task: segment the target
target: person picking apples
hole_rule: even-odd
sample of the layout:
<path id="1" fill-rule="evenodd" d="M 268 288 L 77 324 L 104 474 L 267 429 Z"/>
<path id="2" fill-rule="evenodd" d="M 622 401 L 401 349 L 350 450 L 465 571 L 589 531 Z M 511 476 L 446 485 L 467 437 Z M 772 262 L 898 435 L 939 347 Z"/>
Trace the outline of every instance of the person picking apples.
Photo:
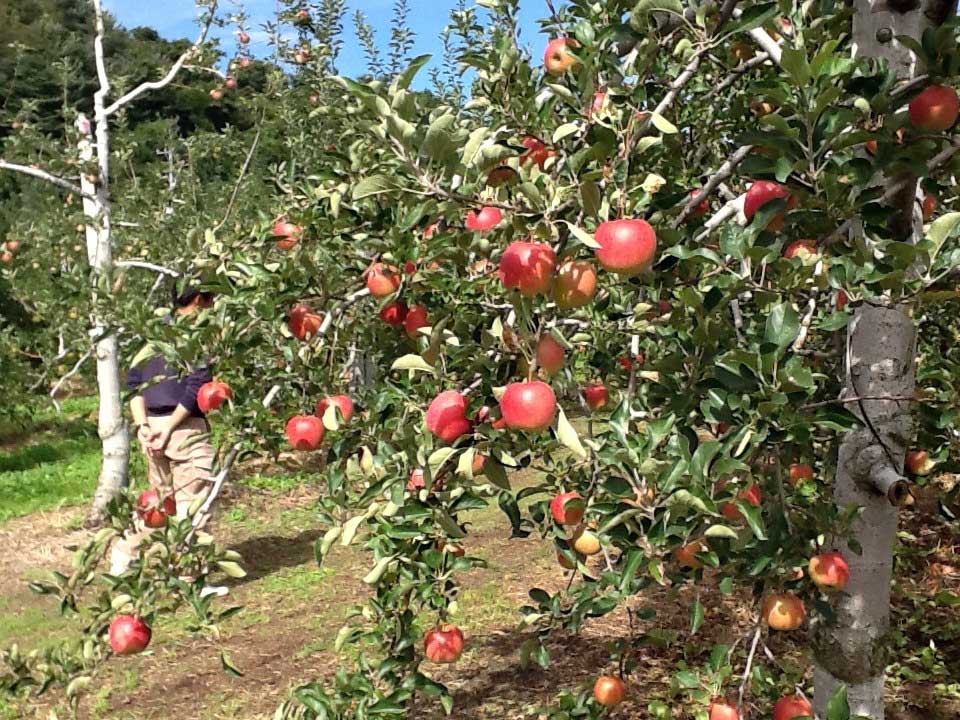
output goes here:
<path id="1" fill-rule="evenodd" d="M 143 494 L 141 504 L 146 503 L 151 506 L 139 508 L 135 528 L 114 545 L 111 557 L 111 574 L 123 573 L 130 565 L 140 545 L 153 528 L 165 524 L 170 509 L 178 517 L 185 517 L 191 504 L 208 490 L 211 482 L 215 451 L 209 441 L 210 427 L 204 411 L 215 409 L 229 396 L 229 388 L 221 383 L 212 383 L 210 367 L 198 367 L 185 370 L 170 364 L 161 356 L 154 356 L 128 371 L 127 386 L 135 394 L 130 401 L 130 409 L 141 447 L 146 457 L 147 477 L 151 490 Z M 213 305 L 214 295 L 187 284 L 178 294 L 174 289 L 174 315 L 169 322 L 182 322 Z M 194 519 L 199 529 L 210 520 L 208 515 Z"/>

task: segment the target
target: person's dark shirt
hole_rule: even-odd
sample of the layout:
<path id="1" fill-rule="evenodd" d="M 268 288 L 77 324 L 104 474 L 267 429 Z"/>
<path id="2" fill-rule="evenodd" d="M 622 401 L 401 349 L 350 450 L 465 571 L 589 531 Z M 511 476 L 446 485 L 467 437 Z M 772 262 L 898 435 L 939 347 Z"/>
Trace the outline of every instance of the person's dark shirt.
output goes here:
<path id="1" fill-rule="evenodd" d="M 198 407 L 197 395 L 201 386 L 212 380 L 210 369 L 206 367 L 186 373 L 182 373 L 167 364 L 162 356 L 155 356 L 142 365 L 130 369 L 127 376 L 127 386 L 129 390 L 137 392 L 144 397 L 147 415 L 158 416 L 170 415 L 179 404 L 185 407 L 195 417 L 205 417 Z"/>

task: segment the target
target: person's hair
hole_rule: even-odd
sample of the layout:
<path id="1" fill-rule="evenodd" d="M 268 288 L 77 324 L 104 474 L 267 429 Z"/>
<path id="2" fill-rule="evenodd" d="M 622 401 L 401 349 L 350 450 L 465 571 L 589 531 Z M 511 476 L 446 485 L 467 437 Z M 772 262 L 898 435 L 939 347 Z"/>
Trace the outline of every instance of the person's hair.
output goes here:
<path id="1" fill-rule="evenodd" d="M 214 293 L 209 291 L 204 291 L 195 286 L 189 284 L 185 284 L 178 290 L 176 283 L 172 290 L 172 296 L 174 305 L 181 308 L 189 305 L 197 296 L 201 296 L 206 300 L 211 301 L 214 297 Z"/>

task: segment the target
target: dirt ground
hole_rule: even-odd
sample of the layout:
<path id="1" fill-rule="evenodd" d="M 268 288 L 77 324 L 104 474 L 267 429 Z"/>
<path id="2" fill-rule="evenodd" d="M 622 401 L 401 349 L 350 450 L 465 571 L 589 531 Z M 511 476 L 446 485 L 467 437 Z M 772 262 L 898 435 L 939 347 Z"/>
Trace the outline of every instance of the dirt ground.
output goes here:
<path id="1" fill-rule="evenodd" d="M 109 662 L 94 682 L 99 689 L 84 706 L 79 717 L 154 720 L 168 717 L 267 719 L 298 683 L 331 675 L 345 659 L 333 651 L 333 640 L 353 604 L 362 600 L 367 588 L 360 582 L 369 561 L 358 549 L 337 547 L 324 569 L 316 567 L 312 545 L 318 534 L 312 518 L 313 489 L 303 486 L 282 494 L 248 488 L 234 489 L 225 500 L 216 532 L 243 555 L 249 576 L 233 584 L 229 601 L 245 609 L 225 624 L 220 642 L 191 638 L 175 621 L 157 628 L 151 654 Z M 549 646 L 553 663 L 548 671 L 520 666 L 518 648 L 526 635 L 518 629 L 519 607 L 527 601 L 527 591 L 536 585 L 554 593 L 566 584 L 548 546 L 537 538 L 509 540 L 506 519 L 492 511 L 479 514 L 467 548 L 490 562 L 489 570 L 476 570 L 465 578 L 460 622 L 468 636 L 468 650 L 455 666 L 425 666 L 427 672 L 450 687 L 456 700 L 453 717 L 462 720 L 517 720 L 536 717 L 562 687 L 586 686 L 606 664 L 608 642 L 627 633 L 624 611 L 590 622 L 579 636 L 554 637 Z M 714 642 L 744 643 L 753 626 L 753 608 L 745 595 L 721 596 L 710 577 L 699 584 L 652 591 L 631 601 L 631 608 L 656 607 L 659 615 L 642 629 L 669 628 L 686 633 L 690 606 L 697 592 L 708 609 L 703 628 L 694 640 L 646 646 L 639 668 L 629 679 L 629 700 L 609 717 L 624 720 L 648 718 L 647 704 L 657 699 L 671 705 L 677 718 L 690 717 L 682 701 L 672 700 L 669 677 L 679 660 L 698 665 Z M 930 602 L 938 592 L 960 593 L 960 538 L 918 508 L 905 517 L 901 539 L 904 547 L 896 596 L 895 616 L 916 618 L 905 641 L 920 648 L 935 639 L 950 682 L 960 684 L 960 611 Z M 0 613 L 46 613 L 46 628 L 54 633 L 62 626 L 48 600 L 29 593 L 22 580 L 36 576 L 36 568 L 68 565 L 70 554 L 63 546 L 84 540 L 84 531 L 71 531 L 79 511 L 49 512 L 9 522 L 0 533 Z M 937 680 L 921 658 L 890 676 L 891 720 L 957 720 L 960 716 L 960 685 L 953 694 L 934 691 Z M 776 661 L 787 668 L 808 666 L 801 636 L 779 634 L 763 639 Z M 46 718 L 57 697 L 13 705 L 11 717 Z M 245 675 L 234 679 L 221 669 L 221 650 Z M 426 720 L 443 717 L 438 707 L 424 705 L 415 715 Z M 763 717 L 765 713 L 748 711 L 747 717 Z"/>

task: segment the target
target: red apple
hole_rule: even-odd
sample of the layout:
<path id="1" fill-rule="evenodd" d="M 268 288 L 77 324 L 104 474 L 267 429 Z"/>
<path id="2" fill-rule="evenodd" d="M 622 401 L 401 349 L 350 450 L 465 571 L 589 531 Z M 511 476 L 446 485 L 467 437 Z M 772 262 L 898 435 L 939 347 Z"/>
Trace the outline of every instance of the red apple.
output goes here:
<path id="1" fill-rule="evenodd" d="M 539 381 L 511 383 L 507 386 L 501 399 L 501 407 L 503 418 L 510 429 L 525 430 L 537 432 L 545 430 L 553 421 L 556 411 L 556 398 L 553 390 L 548 384 Z"/>
<path id="2" fill-rule="evenodd" d="M 471 432 L 472 425 L 466 414 L 467 408 L 467 399 L 457 391 L 447 390 L 437 395 L 430 404 L 426 414 L 426 426 L 429 431 L 446 443 L 452 443 L 462 436 Z"/>
<path id="3" fill-rule="evenodd" d="M 6 250 L 12 253 L 16 253 L 19 249 L 21 245 L 20 240 L 8 240 L 5 244 Z"/>
<path id="4" fill-rule="evenodd" d="M 523 139 L 520 143 L 527 149 L 520 157 L 519 161 L 521 165 L 528 163 L 535 163 L 542 170 L 547 160 L 555 155 L 554 151 L 550 150 L 542 141 L 536 138 L 528 136 Z"/>
<path id="5" fill-rule="evenodd" d="M 673 551 L 673 555 L 680 566 L 692 569 L 696 569 L 702 567 L 702 563 L 697 557 L 697 553 L 702 553 L 708 551 L 706 546 L 701 540 L 695 540 L 678 548 Z"/>
<path id="6" fill-rule="evenodd" d="M 519 178 L 517 171 L 507 165 L 501 165 L 492 169 L 488 174 L 486 184 L 490 187 L 494 188 L 513 183 Z"/>
<path id="7" fill-rule="evenodd" d="M 466 214 L 465 225 L 467 229 L 473 231 L 486 232 L 493 228 L 502 221 L 502 214 L 499 208 L 489 206 L 485 206 L 478 211 L 471 211 Z"/>
<path id="8" fill-rule="evenodd" d="M 585 503 L 581 495 L 574 491 L 557 494 L 550 503 L 550 511 L 553 518 L 559 525 L 576 525 L 580 524 L 583 518 L 586 507 Z"/>
<path id="9" fill-rule="evenodd" d="M 505 288 L 519 290 L 520 294 L 526 297 L 531 297 L 548 292 L 553 282 L 553 275 L 556 265 L 556 256 L 550 244 L 519 241 L 510 244 L 504 252 L 499 265 L 499 277 Z"/>
<path id="10" fill-rule="evenodd" d="M 628 277 L 635 275 L 645 270 L 653 263 L 656 250 L 656 236 L 652 227 L 643 219 L 624 218 L 619 220 L 602 222 L 595 232 L 595 240 L 601 246 L 595 250 L 597 258 L 603 269 Z"/>
<path id="11" fill-rule="evenodd" d="M 238 35 L 238 40 L 240 44 L 248 44 L 250 41 L 250 37 L 248 33 L 244 32 L 240 32 Z"/>
<path id="12" fill-rule="evenodd" d="M 302 451 L 315 450 L 323 440 L 325 429 L 320 418 L 312 415 L 298 415 L 289 419 L 286 426 L 286 435 L 289 442 L 294 449 Z"/>
<path id="13" fill-rule="evenodd" d="M 937 205 L 936 199 L 931 193 L 925 193 L 922 203 L 922 217 L 924 222 L 928 221 L 935 213 Z"/>
<path id="14" fill-rule="evenodd" d="M 404 320 L 404 328 L 407 336 L 413 338 L 417 337 L 419 329 L 430 325 L 426 308 L 415 305 L 410 308 Z"/>
<path id="15" fill-rule="evenodd" d="M 774 706 L 773 713 L 773 720 L 793 720 L 801 718 L 814 718 L 814 712 L 810 703 L 805 699 L 797 695 L 787 695 L 780 698 Z"/>
<path id="16" fill-rule="evenodd" d="M 562 310 L 574 309 L 588 304 L 593 298 L 596 292 L 597 282 L 597 274 L 593 264 L 585 260 L 576 261 L 567 259 L 561 266 L 554 281 L 554 299 L 558 307 Z"/>
<path id="17" fill-rule="evenodd" d="M 404 325 L 405 319 L 408 313 L 407 305 L 401 301 L 394 300 L 388 303 L 379 313 L 379 318 L 391 326 L 398 327 Z"/>
<path id="18" fill-rule="evenodd" d="M 425 487 L 424 471 L 420 468 L 417 468 L 411 471 L 406 487 L 408 491 L 415 492 Z"/>
<path id="19" fill-rule="evenodd" d="M 709 720 L 739 720 L 739 715 L 737 709 L 733 706 L 722 700 L 714 700 L 709 707 Z"/>
<path id="20" fill-rule="evenodd" d="M 795 486 L 802 480 L 812 480 L 814 477 L 814 473 L 813 469 L 809 464 L 801 463 L 794 463 L 789 466 L 789 473 L 788 478 L 791 485 Z"/>
<path id="21" fill-rule="evenodd" d="M 803 624 L 806 614 L 804 606 L 801 600 L 791 593 L 787 592 L 769 594 L 763 601 L 761 613 L 763 618 L 771 629 L 785 631 L 796 630 Z"/>
<path id="22" fill-rule="evenodd" d="M 688 217 L 693 217 L 702 216 L 708 212 L 709 208 L 709 198 L 705 196 L 701 201 L 691 208 Z M 702 191 L 694 188 L 688 193 L 687 198 L 688 201 L 692 199 Z"/>
<path id="23" fill-rule="evenodd" d="M 248 57 L 244 57 L 240 59 L 239 63 L 241 68 L 247 68 L 252 64 L 252 60 Z"/>
<path id="24" fill-rule="evenodd" d="M 214 88 L 209 91 L 209 95 L 214 101 L 218 101 L 222 99 L 224 94 L 222 89 Z"/>
<path id="25" fill-rule="evenodd" d="M 297 16 L 296 16 L 299 21 L 308 21 L 310 18 L 310 13 L 306 9 L 302 9 L 297 12 Z"/>
<path id="26" fill-rule="evenodd" d="M 871 139 L 864 142 L 865 149 L 872 155 L 876 154 L 878 147 L 878 141 L 875 139 Z"/>
<path id="27" fill-rule="evenodd" d="M 908 471 L 913 475 L 924 476 L 929 474 L 935 464 L 929 459 L 929 455 L 927 451 L 914 449 L 907 452 L 905 458 L 905 464 Z"/>
<path id="28" fill-rule="evenodd" d="M 147 648 L 151 640 L 152 634 L 151 629 L 141 617 L 129 614 L 117 615 L 111 622 L 108 631 L 110 648 L 118 655 L 127 655 L 138 654 Z"/>
<path id="29" fill-rule="evenodd" d="M 237 86 L 237 82 L 235 78 L 228 76 L 225 81 L 225 87 L 228 89 L 235 89 Z"/>
<path id="30" fill-rule="evenodd" d="M 280 220 L 273 225 L 272 232 L 273 236 L 279 238 L 288 238 L 299 239 L 302 233 L 302 227 L 284 220 Z"/>
<path id="31" fill-rule="evenodd" d="M 590 105 L 586 109 L 585 114 L 588 119 L 593 117 L 594 113 L 598 113 L 604 109 L 607 103 L 607 96 L 605 92 L 601 91 L 594 92 L 594 94 Z"/>
<path id="32" fill-rule="evenodd" d="M 307 49 L 299 49 L 294 55 L 294 59 L 297 64 L 304 65 L 309 61 L 310 57 L 310 51 Z"/>
<path id="33" fill-rule="evenodd" d="M 568 69 L 574 68 L 578 63 L 575 57 L 569 52 L 568 48 L 577 48 L 579 44 L 572 38 L 561 37 L 550 40 L 545 49 L 544 56 L 544 65 L 545 69 L 549 74 L 557 76 L 561 75 Z"/>
<path id="34" fill-rule="evenodd" d="M 205 414 L 220 408 L 224 401 L 232 397 L 232 392 L 229 386 L 222 382 L 215 381 L 206 383 L 200 387 L 197 396 L 197 401 L 199 409 Z"/>
<path id="35" fill-rule="evenodd" d="M 836 311 L 842 311 L 846 307 L 849 302 L 849 297 L 844 290 L 838 290 L 835 295 L 836 301 Z"/>
<path id="36" fill-rule="evenodd" d="M 819 257 L 819 249 L 815 240 L 809 239 L 802 239 L 789 243 L 783 251 L 783 257 L 789 259 L 796 258 L 800 259 L 803 263 L 807 263 Z"/>
<path id="37" fill-rule="evenodd" d="M 749 487 L 739 492 L 736 497 L 746 502 L 753 507 L 759 507 L 761 500 L 761 492 L 759 486 L 752 484 Z M 723 516 L 729 520 L 734 521 L 742 520 L 742 513 L 733 502 L 727 502 L 721 508 L 721 512 Z M 718 490 L 722 490 L 725 485 L 724 481 L 718 484 Z"/>
<path id="38" fill-rule="evenodd" d="M 312 106 L 317 106 L 320 100 L 319 96 L 315 94 L 308 95 L 308 103 Z"/>
<path id="39" fill-rule="evenodd" d="M 373 297 L 382 298 L 390 295 L 397 291 L 401 282 L 401 277 L 396 267 L 392 266 L 387 266 L 381 263 L 374 263 L 367 272 L 366 279 L 366 284 L 368 289 Z"/>
<path id="40" fill-rule="evenodd" d="M 352 398 L 343 394 L 325 397 L 318 401 L 316 408 L 316 416 L 322 419 L 323 416 L 329 407 L 333 406 L 337 407 L 342 418 L 343 422 L 348 422 L 352 416 L 353 412 L 353 405 Z"/>
<path id="41" fill-rule="evenodd" d="M 808 569 L 811 580 L 822 590 L 829 592 L 842 590 L 846 587 L 850 574 L 849 565 L 840 552 L 827 552 L 811 558 Z"/>
<path id="42" fill-rule="evenodd" d="M 787 209 L 794 207 L 797 199 L 792 196 L 787 188 L 775 182 L 761 180 L 752 183 L 745 196 L 744 205 L 744 215 L 749 222 L 759 209 L 767 203 L 777 199 L 787 199 Z M 780 231 L 783 227 L 785 216 L 785 212 L 776 215 L 769 223 L 766 229 L 773 232 Z"/>
<path id="43" fill-rule="evenodd" d="M 446 624 L 436 629 L 428 631 L 425 636 L 424 649 L 426 657 L 433 663 L 454 663 L 460 656 L 464 648 L 464 636 L 461 630 L 454 625 Z"/>
<path id="44" fill-rule="evenodd" d="M 596 702 L 604 707 L 611 708 L 620 704 L 624 699 L 626 692 L 626 685 L 620 678 L 612 676 L 600 675 L 596 681 L 593 690 L 593 696 Z"/>
<path id="45" fill-rule="evenodd" d="M 565 351 L 563 347 L 550 333 L 543 334 L 537 346 L 536 352 L 537 364 L 541 368 L 549 375 L 553 375 L 560 371 L 564 365 Z"/>
<path id="46" fill-rule="evenodd" d="M 911 123 L 916 129 L 926 132 L 941 132 L 950 129 L 954 124 L 960 112 L 960 104 L 956 91 L 951 87 L 940 85 L 931 85 L 918 94 L 909 104 L 909 116 Z"/>
<path id="47" fill-rule="evenodd" d="M 597 410 L 605 406 L 609 400 L 609 394 L 607 388 L 602 384 L 594 384 L 584 387 L 582 391 L 585 399 L 589 407 L 593 410 Z"/>
<path id="48" fill-rule="evenodd" d="M 11 264 L 14 258 L 12 253 L 8 251 L 4 251 L 3 253 L 0 253 L 0 262 L 7 264 Z"/>
<path id="49" fill-rule="evenodd" d="M 166 495 L 161 499 L 158 489 L 151 489 L 141 493 L 137 502 L 137 511 L 145 526 L 149 528 L 160 528 L 164 527 L 168 518 L 176 515 L 176 503 L 173 494 Z"/>
<path id="50" fill-rule="evenodd" d="M 288 327 L 293 335 L 301 340 L 305 340 L 317 333 L 322 323 L 322 318 L 318 315 L 313 313 L 310 308 L 304 305 L 297 305 L 291 310 L 288 321 Z"/>

